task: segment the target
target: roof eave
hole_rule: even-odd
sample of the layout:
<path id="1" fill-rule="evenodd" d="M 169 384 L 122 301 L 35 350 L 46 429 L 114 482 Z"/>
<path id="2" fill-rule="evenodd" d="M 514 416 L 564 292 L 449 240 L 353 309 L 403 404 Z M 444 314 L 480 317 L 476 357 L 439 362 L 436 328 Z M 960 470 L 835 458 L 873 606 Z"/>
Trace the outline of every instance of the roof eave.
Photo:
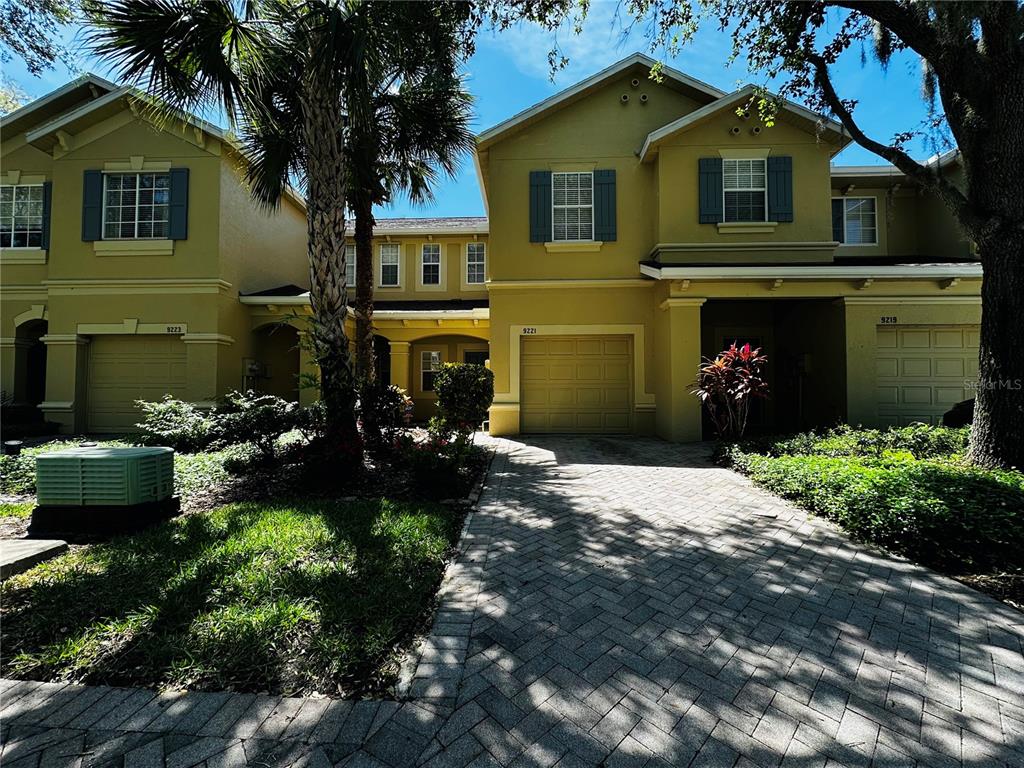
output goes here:
<path id="1" fill-rule="evenodd" d="M 645 276 L 661 280 L 724 280 L 763 279 L 865 279 L 869 278 L 905 280 L 924 279 L 982 278 L 982 268 L 980 264 L 965 264 L 932 265 L 850 266 L 846 265 L 824 266 L 817 265 L 811 266 L 792 265 L 778 266 L 733 266 L 697 267 L 680 266 L 664 267 L 646 264 L 640 265 L 640 271 Z"/>

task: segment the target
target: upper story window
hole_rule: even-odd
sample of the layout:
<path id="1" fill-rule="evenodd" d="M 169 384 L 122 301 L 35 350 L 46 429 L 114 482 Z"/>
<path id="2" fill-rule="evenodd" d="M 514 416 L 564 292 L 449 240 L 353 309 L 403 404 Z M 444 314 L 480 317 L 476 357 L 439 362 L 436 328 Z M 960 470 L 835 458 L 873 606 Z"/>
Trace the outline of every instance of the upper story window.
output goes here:
<path id="1" fill-rule="evenodd" d="M 723 167 L 724 222 L 760 222 L 766 220 L 767 196 L 766 161 L 762 159 L 724 159 Z"/>
<path id="2" fill-rule="evenodd" d="M 441 262 L 440 249 L 440 245 L 436 243 L 427 243 L 422 246 L 421 257 L 421 280 L 423 285 L 440 285 L 440 266 Z"/>
<path id="3" fill-rule="evenodd" d="M 356 283 L 356 245 L 345 245 L 345 265 L 346 287 L 353 288 Z"/>
<path id="4" fill-rule="evenodd" d="M 486 254 L 485 244 L 481 242 L 472 242 L 467 245 L 467 265 L 466 280 L 467 284 L 484 284 L 485 280 Z"/>
<path id="5" fill-rule="evenodd" d="M 103 239 L 166 239 L 169 232 L 170 173 L 109 173 L 104 175 Z"/>
<path id="6" fill-rule="evenodd" d="M 40 183 L 33 185 L 0 185 L 0 248 L 40 248 L 42 244 L 43 222 L 43 187 Z"/>
<path id="7" fill-rule="evenodd" d="M 385 243 L 380 245 L 380 287 L 398 287 L 400 283 L 400 246 L 396 243 Z"/>
<path id="8" fill-rule="evenodd" d="M 552 238 L 553 242 L 566 241 L 586 241 L 593 240 L 594 227 L 593 206 L 593 174 L 589 172 L 552 172 Z"/>
<path id="9" fill-rule="evenodd" d="M 845 197 L 832 199 L 833 239 L 845 245 L 877 245 L 877 222 L 876 201 L 875 197 Z"/>

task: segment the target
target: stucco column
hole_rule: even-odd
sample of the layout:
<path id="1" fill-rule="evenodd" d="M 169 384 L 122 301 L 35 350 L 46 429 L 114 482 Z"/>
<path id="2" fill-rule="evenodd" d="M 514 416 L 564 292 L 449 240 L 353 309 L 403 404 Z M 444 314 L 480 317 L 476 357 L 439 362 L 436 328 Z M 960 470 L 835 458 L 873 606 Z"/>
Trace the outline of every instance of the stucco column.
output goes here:
<path id="1" fill-rule="evenodd" d="M 411 343 L 402 341 L 390 341 L 390 359 L 391 363 L 390 374 L 390 384 L 399 387 L 411 396 L 410 369 L 410 355 Z"/>
<path id="2" fill-rule="evenodd" d="M 89 338 L 75 334 L 47 334 L 41 339 L 47 348 L 46 383 L 46 398 L 39 406 L 47 420 L 60 425 L 60 431 L 64 433 L 81 433 L 87 429 L 86 419 L 88 370 L 88 350 Z"/>
<path id="3" fill-rule="evenodd" d="M 664 313 L 658 320 L 658 332 L 657 349 L 662 369 L 657 396 L 657 431 L 661 437 L 676 442 L 688 442 L 701 440 L 701 411 L 699 401 L 690 391 L 696 378 L 701 358 L 701 308 L 706 298 L 670 297 L 661 302 L 658 311 Z"/>
<path id="4" fill-rule="evenodd" d="M 320 394 L 319 387 L 311 385 L 314 381 L 319 383 L 319 367 L 313 358 L 313 354 L 308 337 L 308 331 L 299 330 L 299 404 L 304 407 L 308 406 L 317 401 Z"/>

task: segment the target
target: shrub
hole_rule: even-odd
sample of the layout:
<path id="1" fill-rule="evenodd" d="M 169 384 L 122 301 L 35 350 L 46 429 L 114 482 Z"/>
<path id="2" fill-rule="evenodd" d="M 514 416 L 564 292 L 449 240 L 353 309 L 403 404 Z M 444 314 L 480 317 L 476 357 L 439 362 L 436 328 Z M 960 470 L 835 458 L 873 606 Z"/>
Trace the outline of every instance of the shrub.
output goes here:
<path id="1" fill-rule="evenodd" d="M 23 452 L 19 455 L 0 455 L 0 494 L 17 496 L 35 493 L 35 455 Z"/>
<path id="2" fill-rule="evenodd" d="M 455 443 L 433 436 L 425 441 L 417 442 L 411 435 L 402 435 L 395 443 L 396 467 L 403 469 L 407 472 L 412 489 L 417 497 L 433 500 L 464 497 L 468 492 L 473 479 L 473 459 L 481 449 L 470 446 L 459 446 Z"/>
<path id="3" fill-rule="evenodd" d="M 367 443 L 371 447 L 376 448 L 393 443 L 400 429 L 404 425 L 406 414 L 412 401 L 400 387 L 379 382 L 366 383 L 360 388 L 359 413 Z"/>
<path id="4" fill-rule="evenodd" d="M 445 363 L 435 375 L 434 390 L 438 399 L 438 412 L 431 425 L 431 431 L 443 437 L 454 434 L 459 445 L 464 446 L 471 435 L 485 421 L 494 396 L 494 373 L 482 365 L 461 363 Z"/>
<path id="5" fill-rule="evenodd" d="M 1006 567 L 1017 561 L 1024 542 L 1024 473 L 982 469 L 942 460 L 915 460 L 909 453 L 889 452 L 876 459 L 804 455 L 775 457 L 752 454 L 736 454 L 736 465 L 748 473 L 754 482 L 836 522 L 856 537 L 876 543 L 930 565 L 954 569 Z"/>
<path id="6" fill-rule="evenodd" d="M 744 453 L 759 453 L 772 456 L 793 455 L 846 456 L 878 457 L 889 451 L 907 451 L 916 458 L 951 457 L 966 451 L 970 428 L 938 428 L 921 423 L 899 428 L 889 428 L 884 430 L 856 428 L 844 425 L 822 432 L 807 432 L 788 437 L 758 438 L 742 442 L 737 448 Z"/>
<path id="7" fill-rule="evenodd" d="M 767 357 L 760 348 L 752 349 L 749 343 L 738 348 L 734 342 L 714 359 L 705 358 L 699 370 L 696 386 L 692 391 L 704 406 L 713 422 L 720 439 L 733 440 L 741 438 L 745 432 L 751 403 L 754 398 L 767 398 L 768 387 L 763 375 Z"/>
<path id="8" fill-rule="evenodd" d="M 243 392 L 233 391 L 226 396 L 224 403 L 216 412 L 215 419 L 221 439 L 229 444 L 250 443 L 256 447 L 264 460 L 270 461 L 275 458 L 278 439 L 285 433 L 297 428 L 300 422 L 298 405 L 273 395 L 251 391 Z"/>
<path id="9" fill-rule="evenodd" d="M 136 425 L 142 432 L 140 442 L 149 445 L 168 446 L 181 453 L 191 453 L 204 450 L 213 444 L 218 436 L 214 420 L 210 415 L 188 402 L 178 400 L 166 394 L 162 400 L 153 402 L 140 400 L 135 402 L 143 412 L 143 420 Z"/>

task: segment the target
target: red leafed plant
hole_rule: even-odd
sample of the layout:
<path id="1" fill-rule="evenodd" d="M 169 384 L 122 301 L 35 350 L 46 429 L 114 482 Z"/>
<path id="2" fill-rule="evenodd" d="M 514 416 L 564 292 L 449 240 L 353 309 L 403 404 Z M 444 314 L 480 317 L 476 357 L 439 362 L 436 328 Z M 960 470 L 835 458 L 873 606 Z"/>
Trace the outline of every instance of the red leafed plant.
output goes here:
<path id="1" fill-rule="evenodd" d="M 754 398 L 767 398 L 769 393 L 763 372 L 768 359 L 760 348 L 752 348 L 748 342 L 739 348 L 734 343 L 713 359 L 703 358 L 695 387 L 692 391 L 704 405 L 716 428 L 719 438 L 725 440 L 736 440 L 742 438 L 746 428 L 751 404 Z"/>

